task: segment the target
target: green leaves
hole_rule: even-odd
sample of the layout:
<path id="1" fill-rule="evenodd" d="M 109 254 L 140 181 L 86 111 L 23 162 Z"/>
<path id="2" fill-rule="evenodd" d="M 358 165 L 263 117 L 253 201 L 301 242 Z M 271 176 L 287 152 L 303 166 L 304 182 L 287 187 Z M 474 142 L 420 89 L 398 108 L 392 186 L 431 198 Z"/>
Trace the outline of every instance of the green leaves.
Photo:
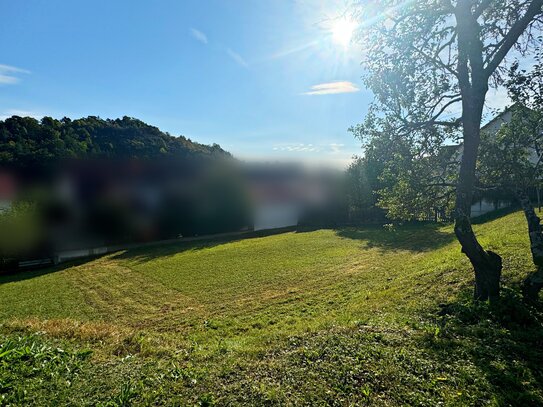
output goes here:
<path id="1" fill-rule="evenodd" d="M 166 157 L 175 160 L 184 160 L 188 157 L 205 157 L 226 158 L 231 156 L 217 145 L 208 146 L 193 142 L 183 137 L 173 137 L 139 120 L 127 117 L 111 120 L 91 116 L 75 120 L 65 119 L 59 121 L 46 116 L 40 121 L 33 118 L 14 116 L 0 122 L 0 165 L 22 168 L 41 166 L 70 158 L 162 159 Z"/>

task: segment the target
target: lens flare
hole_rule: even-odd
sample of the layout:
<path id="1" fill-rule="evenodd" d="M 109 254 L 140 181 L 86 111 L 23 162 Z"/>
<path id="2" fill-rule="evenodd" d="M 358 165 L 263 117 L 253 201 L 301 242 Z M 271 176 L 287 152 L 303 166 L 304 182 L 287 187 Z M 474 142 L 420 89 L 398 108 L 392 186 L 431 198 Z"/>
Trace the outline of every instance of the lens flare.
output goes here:
<path id="1" fill-rule="evenodd" d="M 333 22 L 330 30 L 332 35 L 332 39 L 336 44 L 340 45 L 345 48 L 349 46 L 354 33 L 357 26 L 356 22 L 351 19 L 347 18 L 340 18 Z"/>

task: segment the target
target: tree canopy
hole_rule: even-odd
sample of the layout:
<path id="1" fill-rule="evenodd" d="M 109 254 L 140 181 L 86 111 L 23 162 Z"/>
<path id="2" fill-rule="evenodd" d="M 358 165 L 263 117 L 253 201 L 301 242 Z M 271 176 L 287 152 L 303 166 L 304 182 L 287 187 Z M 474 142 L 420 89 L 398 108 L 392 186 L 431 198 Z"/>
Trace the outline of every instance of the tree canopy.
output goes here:
<path id="1" fill-rule="evenodd" d="M 73 120 L 64 117 L 61 121 L 46 116 L 39 121 L 30 117 L 14 116 L 0 122 L 0 166 L 22 168 L 56 162 L 63 159 L 97 158 L 120 159 L 165 159 L 180 160 L 192 157 L 229 157 L 231 155 L 216 145 L 208 146 L 194 142 L 182 136 L 175 137 L 161 131 L 157 127 L 151 126 L 135 118 L 127 117 L 116 119 L 103 119 L 94 116 Z"/>

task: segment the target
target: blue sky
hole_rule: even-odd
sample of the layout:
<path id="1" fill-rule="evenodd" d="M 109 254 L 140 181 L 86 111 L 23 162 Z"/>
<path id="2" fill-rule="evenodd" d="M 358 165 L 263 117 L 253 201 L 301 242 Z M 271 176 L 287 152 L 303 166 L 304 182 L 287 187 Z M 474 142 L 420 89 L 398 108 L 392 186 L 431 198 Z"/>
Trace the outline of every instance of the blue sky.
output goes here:
<path id="1" fill-rule="evenodd" d="M 1 0 L 2 21 L 0 29 L 0 117 L 16 114 L 78 117 L 90 115 L 113 118 L 125 115 L 139 118 L 175 135 L 181 134 L 203 143 L 217 143 L 241 158 L 319 160 L 344 165 L 353 154 L 360 153 L 360 143 L 347 131 L 348 127 L 362 120 L 372 97 L 361 82 L 361 49 L 338 41 L 332 28 L 346 5 L 341 1 L 275 1 L 103 0 L 86 1 L 34 0 L 17 1 Z"/>

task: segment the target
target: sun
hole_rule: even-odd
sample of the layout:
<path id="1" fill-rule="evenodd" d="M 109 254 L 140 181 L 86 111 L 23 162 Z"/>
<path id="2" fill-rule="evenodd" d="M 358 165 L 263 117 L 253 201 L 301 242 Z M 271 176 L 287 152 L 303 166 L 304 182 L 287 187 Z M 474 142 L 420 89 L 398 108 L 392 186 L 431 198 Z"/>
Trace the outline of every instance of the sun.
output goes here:
<path id="1" fill-rule="evenodd" d="M 337 44 L 342 46 L 343 48 L 347 48 L 350 44 L 354 33 L 357 26 L 356 22 L 348 18 L 343 17 L 335 20 L 332 24 L 330 29 L 332 36 L 332 40 Z"/>

